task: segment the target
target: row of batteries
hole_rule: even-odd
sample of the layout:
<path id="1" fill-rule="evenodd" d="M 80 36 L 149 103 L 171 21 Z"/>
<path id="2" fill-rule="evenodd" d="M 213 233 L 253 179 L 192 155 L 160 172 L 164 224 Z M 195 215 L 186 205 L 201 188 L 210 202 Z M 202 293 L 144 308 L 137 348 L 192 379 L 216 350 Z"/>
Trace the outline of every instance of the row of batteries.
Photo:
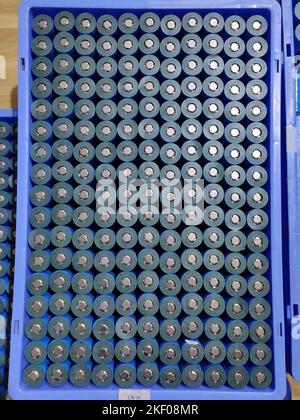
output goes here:
<path id="1" fill-rule="evenodd" d="M 122 14 L 118 20 L 108 15 L 97 18 L 86 12 L 76 17 L 67 11 L 54 16 L 40 15 L 33 19 L 31 106 L 31 201 L 28 264 L 31 273 L 27 281 L 27 311 L 24 381 L 29 387 L 39 387 L 46 381 L 52 386 L 62 386 L 69 381 L 77 387 L 92 384 L 105 388 L 114 382 L 121 387 L 131 387 L 136 381 L 148 387 L 158 383 L 167 388 L 200 386 L 204 382 L 209 388 L 227 384 L 233 388 L 243 388 L 249 383 L 257 389 L 272 385 L 272 360 L 269 291 L 267 249 L 268 207 L 268 151 L 262 143 L 269 137 L 266 123 L 268 89 L 266 84 L 268 43 L 264 36 L 269 26 L 264 16 L 252 16 L 246 21 L 239 16 L 230 16 L 225 20 L 219 13 L 209 13 L 203 18 L 195 12 L 182 16 L 168 15 L 160 19 L 156 13 L 145 13 L 139 18 L 133 13 Z M 1 209 L 0 318 L 8 317 L 11 263 L 13 256 L 8 240 L 14 241 L 9 222 L 12 218 L 13 129 L 4 122 L 0 124 L 1 176 L 0 205 Z M 176 201 L 176 185 L 181 179 L 193 181 L 203 177 L 206 185 L 203 191 L 205 228 L 183 225 L 181 214 L 157 214 L 149 209 L 149 199 L 156 195 L 154 180 L 167 180 L 169 187 L 157 195 L 164 206 Z M 139 177 L 146 182 L 139 199 L 146 211 L 129 208 L 116 214 L 94 212 L 95 184 L 104 179 L 113 181 L 123 177 L 130 181 Z M 7 350 L 3 339 L 0 343 L 0 366 L 5 365 Z M 195 183 L 191 182 L 184 193 L 189 199 L 194 198 Z M 133 192 L 120 186 L 119 203 Z M 197 141 L 203 133 L 205 141 L 202 145 Z M 6 370 L 0 367 L 0 381 Z M 198 270 L 205 266 L 203 277 Z M 186 212 L 187 219 L 196 215 Z M 155 142 L 160 136 L 162 145 Z"/>

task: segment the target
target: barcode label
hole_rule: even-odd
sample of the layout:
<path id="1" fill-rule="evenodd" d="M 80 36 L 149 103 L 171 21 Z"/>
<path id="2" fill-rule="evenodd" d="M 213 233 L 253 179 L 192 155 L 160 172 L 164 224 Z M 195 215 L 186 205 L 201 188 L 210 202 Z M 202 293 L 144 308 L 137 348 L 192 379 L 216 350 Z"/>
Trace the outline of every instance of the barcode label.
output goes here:
<path id="1" fill-rule="evenodd" d="M 119 392 L 119 400 L 150 400 L 151 398 L 151 393 L 150 389 L 120 389 Z"/>

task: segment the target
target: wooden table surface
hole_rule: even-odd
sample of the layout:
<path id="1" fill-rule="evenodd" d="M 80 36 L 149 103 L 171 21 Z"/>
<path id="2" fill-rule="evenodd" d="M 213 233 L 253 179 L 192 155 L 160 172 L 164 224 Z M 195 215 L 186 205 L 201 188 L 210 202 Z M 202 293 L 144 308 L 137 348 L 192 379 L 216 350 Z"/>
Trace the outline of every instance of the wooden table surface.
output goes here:
<path id="1" fill-rule="evenodd" d="M 17 15 L 17 11 L 20 0 L 0 0 L 0 67 L 1 65 L 0 73 L 0 108 L 17 108 L 17 30 L 18 26 Z M 300 400 L 300 385 L 295 382 L 291 377 L 290 379 L 293 390 L 293 398 L 299 400 Z M 3 69 L 3 65 L 1 66 L 4 61 L 6 64 L 6 69 Z"/>

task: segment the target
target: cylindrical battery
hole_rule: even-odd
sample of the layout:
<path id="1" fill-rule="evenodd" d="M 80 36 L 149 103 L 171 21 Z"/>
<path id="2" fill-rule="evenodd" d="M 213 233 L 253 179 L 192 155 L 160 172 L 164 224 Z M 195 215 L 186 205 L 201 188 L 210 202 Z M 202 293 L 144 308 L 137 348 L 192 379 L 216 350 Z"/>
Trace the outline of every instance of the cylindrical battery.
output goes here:
<path id="1" fill-rule="evenodd" d="M 118 42 L 118 52 L 123 56 L 129 55 L 133 55 L 137 52 L 138 48 L 138 40 L 134 35 L 128 34 L 126 34 L 119 37 Z"/>
<path id="2" fill-rule="evenodd" d="M 250 211 L 247 216 L 247 223 L 250 229 L 257 231 L 262 230 L 266 228 L 269 222 L 268 214 L 264 211 L 259 209 Z"/>
<path id="3" fill-rule="evenodd" d="M 53 92 L 57 95 L 66 96 L 70 95 L 74 90 L 74 81 L 67 75 L 59 75 L 53 80 L 52 85 Z"/>
<path id="4" fill-rule="evenodd" d="M 100 272 L 105 273 L 111 272 L 115 266 L 115 255 L 113 252 L 109 251 L 100 251 L 95 255 L 94 260 L 94 265 L 96 269 Z"/>
<path id="5" fill-rule="evenodd" d="M 181 266 L 180 257 L 174 252 L 166 252 L 161 255 L 159 264 L 162 271 L 167 274 L 174 274 L 178 272 Z"/>
<path id="6" fill-rule="evenodd" d="M 246 28 L 246 24 L 243 18 L 237 15 L 235 15 L 227 18 L 225 22 L 225 29 L 228 34 L 232 36 L 240 36 L 245 32 Z"/>
<path id="7" fill-rule="evenodd" d="M 159 376 L 159 370 L 156 363 L 144 363 L 140 364 L 137 370 L 137 379 L 140 384 L 144 386 L 149 387 L 153 386 L 158 382 Z"/>
<path id="8" fill-rule="evenodd" d="M 202 312 L 203 308 L 203 301 L 201 297 L 196 293 L 186 293 L 183 297 L 181 301 L 182 309 L 187 315 L 196 316 L 197 316 Z"/>
<path id="9" fill-rule="evenodd" d="M 93 283 L 93 279 L 91 275 L 87 273 L 76 273 L 72 279 L 72 289 L 75 293 L 80 295 L 83 294 L 88 294 L 92 291 L 94 282 Z"/>
<path id="10" fill-rule="evenodd" d="M 139 69 L 139 63 L 137 59 L 133 56 L 130 56 L 126 55 L 121 58 L 118 63 L 118 69 L 121 74 L 126 77 L 132 77 L 136 75 L 138 73 Z M 101 76 L 104 77 L 106 76 Z"/>
<path id="11" fill-rule="evenodd" d="M 205 333 L 206 337 L 210 340 L 221 340 L 225 337 L 226 333 L 226 325 L 222 319 L 220 318 L 211 318 L 206 321 L 205 326 Z"/>
<path id="12" fill-rule="evenodd" d="M 196 140 L 189 140 L 184 142 L 181 149 L 182 157 L 186 160 L 190 162 L 192 161 L 193 162 L 197 161 L 201 158 L 202 152 L 202 147 L 200 143 Z M 167 147 L 171 146 L 175 147 L 177 145 L 166 145 L 162 147 L 168 146 Z M 169 150 L 167 150 L 166 153 L 169 153 Z"/>
<path id="13" fill-rule="evenodd" d="M 204 378 L 204 374 L 203 371 L 200 366 L 190 365 L 188 365 L 183 368 L 182 373 L 182 381 L 186 387 L 190 388 L 194 388 L 200 386 L 203 382 Z"/>
<path id="14" fill-rule="evenodd" d="M 85 34 L 89 34 L 94 32 L 96 28 L 96 21 L 95 17 L 92 14 L 88 13 L 82 13 L 77 16 L 75 23 L 76 30 L 80 33 Z"/>
<path id="15" fill-rule="evenodd" d="M 250 336 L 253 341 L 258 344 L 264 343 L 264 344 L 269 342 L 270 340 L 272 335 L 272 331 L 270 326 L 264 321 L 254 321 L 250 326 Z"/>
<path id="16" fill-rule="evenodd" d="M 41 250 L 37 250 L 33 252 L 32 252 L 29 258 L 28 267 L 34 272 L 38 273 L 43 272 L 47 270 L 50 264 L 50 257 L 48 252 Z"/>
<path id="17" fill-rule="evenodd" d="M 249 359 L 249 352 L 247 348 L 244 344 L 240 343 L 234 343 L 229 346 L 227 350 L 227 359 L 231 365 L 238 367 L 240 367 L 246 365 Z"/>
<path id="18" fill-rule="evenodd" d="M 112 340 L 107 340 L 105 341 L 99 341 L 94 344 L 92 352 L 92 356 L 95 362 L 100 364 L 104 364 L 108 363 L 112 361 L 114 357 L 114 341 Z"/>
<path id="19" fill-rule="evenodd" d="M 207 362 L 211 364 L 217 364 L 221 363 L 225 360 L 226 356 L 226 348 L 222 341 L 209 341 L 206 345 L 204 349 L 205 359 L 206 357 Z"/>
<path id="20" fill-rule="evenodd" d="M 81 35 L 75 39 L 75 49 L 78 54 L 82 56 L 86 56 L 93 55 L 94 52 L 96 48 L 96 42 L 94 38 L 92 36 L 85 34 L 86 35 Z"/>
<path id="21" fill-rule="evenodd" d="M 133 315 L 136 311 L 138 306 L 137 304 L 137 300 L 135 296 L 135 295 L 127 293 L 128 294 L 123 294 L 119 296 L 116 300 L 116 311 L 122 316 L 129 316 Z"/>
<path id="22" fill-rule="evenodd" d="M 272 358 L 272 350 L 266 345 L 262 343 L 260 344 L 255 344 L 255 345 L 251 347 L 250 354 L 250 358 L 253 364 L 257 366 L 265 366 L 269 364 L 271 362 Z"/>
<path id="23" fill-rule="evenodd" d="M 71 310 L 74 315 L 79 318 L 86 317 L 88 317 L 91 313 L 93 309 L 93 302 L 92 298 L 88 295 L 76 295 L 73 299 L 71 305 Z"/>
<path id="24" fill-rule="evenodd" d="M 251 252 L 258 253 L 262 253 L 266 251 L 269 245 L 269 240 L 266 234 L 262 232 L 256 232 L 251 232 L 248 236 L 247 241 L 247 245 Z"/>
<path id="25" fill-rule="evenodd" d="M 233 36 L 228 38 L 227 38 L 224 44 L 224 50 L 225 54 L 229 57 L 234 57 L 232 58 L 241 57 L 244 53 L 246 48 L 243 39 L 237 36 Z"/>
<path id="26" fill-rule="evenodd" d="M 247 63 L 246 70 L 249 77 L 253 79 L 259 79 L 263 78 L 266 74 L 268 69 L 268 66 L 266 61 L 260 58 L 251 58 Z"/>
<path id="27" fill-rule="evenodd" d="M 44 362 L 47 356 L 47 346 L 49 342 L 48 338 L 43 340 L 39 341 L 29 342 L 26 346 L 24 351 L 24 355 L 28 363 L 33 364 L 40 364 Z"/>
<path id="28" fill-rule="evenodd" d="M 118 26 L 120 31 L 126 34 L 130 34 L 136 32 L 139 26 L 139 20 L 137 16 L 135 14 L 131 13 L 124 13 L 119 17 L 118 22 Z"/>
<path id="29" fill-rule="evenodd" d="M 46 57 L 38 57 L 34 59 L 32 63 L 31 70 L 34 76 L 41 79 L 36 79 L 34 84 L 35 89 L 41 81 L 47 81 L 47 79 L 42 78 L 46 78 L 51 75 L 53 68 L 52 62 Z M 50 84 L 50 88 L 51 86 L 51 82 L 47 82 Z"/>
<path id="30" fill-rule="evenodd" d="M 201 362 L 203 360 L 204 356 L 204 350 L 200 342 L 197 340 L 189 341 L 191 340 L 185 340 L 182 346 L 182 357 L 187 363 L 192 364 L 197 364 Z"/>
<path id="31" fill-rule="evenodd" d="M 162 32 L 166 35 L 173 36 L 177 35 L 180 32 L 182 25 L 181 21 L 179 17 L 175 15 L 170 14 L 165 16 L 161 19 L 161 28 Z"/>
<path id="32" fill-rule="evenodd" d="M 92 353 L 92 343 L 94 342 L 90 339 L 91 340 L 81 341 L 77 341 L 73 342 L 70 348 L 70 359 L 75 363 L 86 363 L 91 359 Z"/>
<path id="33" fill-rule="evenodd" d="M 180 347 L 178 343 L 174 343 L 171 342 L 167 343 L 161 343 L 159 351 L 159 355 L 161 362 L 165 364 L 166 365 L 175 365 L 180 361 L 181 357 L 181 351 Z"/>
<path id="34" fill-rule="evenodd" d="M 233 297 L 228 300 L 226 306 L 226 311 L 228 316 L 232 319 L 237 320 L 241 320 L 245 318 L 248 314 L 248 306 L 247 301 L 243 299 L 240 297 Z"/>
<path id="35" fill-rule="evenodd" d="M 160 246 L 161 246 L 163 250 L 168 252 L 170 251 L 174 252 L 178 250 L 181 244 L 181 239 L 179 234 L 174 230 L 166 230 L 161 234 L 160 239 Z"/>
<path id="36" fill-rule="evenodd" d="M 70 332 L 72 336 L 75 340 L 84 340 L 88 339 L 91 335 L 92 331 L 93 319 L 91 318 L 76 318 L 71 322 Z"/>
<path id="37" fill-rule="evenodd" d="M 166 341 L 177 341 L 179 338 L 181 334 L 181 327 L 178 321 L 174 319 L 168 319 L 163 321 L 160 325 L 159 331 L 160 333 L 161 338 Z"/>
<path id="38" fill-rule="evenodd" d="M 75 19 L 72 13 L 65 11 L 64 11 L 57 13 L 54 19 L 54 24 L 57 31 L 71 31 L 74 27 L 75 23 Z"/>
<path id="39" fill-rule="evenodd" d="M 249 328 L 245 322 L 240 320 L 233 320 L 235 321 L 230 321 L 228 325 L 227 326 L 227 335 L 231 342 L 236 343 L 242 343 L 246 341 L 248 339 L 249 335 Z"/>
<path id="40" fill-rule="evenodd" d="M 53 68 L 56 73 L 60 75 L 67 75 L 72 74 L 73 71 L 75 66 L 74 60 L 71 55 L 62 53 L 63 54 L 58 54 L 54 59 L 53 64 Z M 68 38 L 65 38 L 65 42 L 68 42 Z"/>
<path id="41" fill-rule="evenodd" d="M 49 311 L 56 316 L 60 316 L 64 315 L 68 313 L 71 307 L 71 301 L 72 297 L 73 296 L 68 293 L 57 293 L 53 295 L 52 295 L 49 301 Z"/>
<path id="42" fill-rule="evenodd" d="M 268 279 L 262 276 L 253 276 L 249 279 L 248 286 L 249 292 L 252 296 L 257 297 L 263 298 L 263 297 L 267 296 L 270 290 L 270 285 Z"/>
<path id="43" fill-rule="evenodd" d="M 179 292 L 181 288 L 181 283 L 179 277 L 173 274 L 168 274 L 170 275 L 165 275 L 160 279 L 159 286 L 162 293 L 167 296 L 176 296 Z"/>
<path id="44" fill-rule="evenodd" d="M 91 364 L 75 364 L 70 368 L 69 379 L 72 384 L 76 387 L 84 387 L 88 385 L 91 379 Z"/>
<path id="45" fill-rule="evenodd" d="M 114 337 L 115 333 L 115 326 L 114 319 L 112 318 L 101 318 L 97 320 L 96 320 L 93 325 L 93 333 L 96 339 L 99 340 L 106 340 L 104 341 L 110 340 Z"/>
<path id="46" fill-rule="evenodd" d="M 97 22 L 97 28 L 98 32 L 102 35 L 111 35 L 115 33 L 117 29 L 118 26 L 116 18 L 114 16 L 106 14 L 107 15 L 103 14 L 99 18 Z"/>
<path id="47" fill-rule="evenodd" d="M 121 388 L 129 388 L 135 383 L 136 379 L 136 367 L 135 362 L 130 362 L 132 363 L 121 363 L 116 366 L 114 376 L 115 383 Z"/>
<path id="48" fill-rule="evenodd" d="M 248 40 L 247 45 L 246 44 L 248 54 L 252 57 L 257 58 L 261 58 L 265 56 L 267 54 L 268 50 L 268 44 L 266 40 L 262 37 L 258 36 L 254 36 Z"/>
<path id="49" fill-rule="evenodd" d="M 39 274 L 35 273 L 37 274 L 33 274 L 28 278 L 27 283 L 27 289 L 31 295 L 43 295 L 48 289 L 48 279 L 46 275 L 47 274 Z"/>
<path id="50" fill-rule="evenodd" d="M 94 290 L 99 294 L 106 294 L 110 293 L 114 290 L 115 286 L 115 279 L 113 275 L 109 273 L 98 273 L 94 280 Z"/>
<path id="51" fill-rule="evenodd" d="M 159 308 L 159 301 L 156 295 L 152 293 L 143 293 L 138 300 L 138 304 L 137 306 L 140 313 L 145 316 L 152 316 L 156 314 L 158 312 Z"/>
<path id="52" fill-rule="evenodd" d="M 130 340 L 120 340 L 116 343 L 115 350 L 115 356 L 118 361 L 124 363 L 128 362 L 127 363 L 131 362 L 135 359 L 136 355 L 136 342 L 135 338 Z"/>
<path id="53" fill-rule="evenodd" d="M 169 297 L 163 297 L 161 301 L 160 302 L 160 314 L 165 318 L 178 318 L 181 312 L 181 306 L 180 302 L 178 298 L 173 296 L 172 297 L 168 296 Z"/>
<path id="54" fill-rule="evenodd" d="M 53 25 L 54 27 L 53 21 L 51 17 L 45 14 L 40 14 L 34 18 L 32 25 L 33 29 L 37 34 L 42 35 L 48 35 L 53 29 Z"/>
<path id="55" fill-rule="evenodd" d="M 271 313 L 271 308 L 270 304 L 266 299 L 262 298 L 253 298 L 249 303 L 249 313 L 252 318 L 259 321 L 263 321 L 268 319 L 270 317 Z"/>
<path id="56" fill-rule="evenodd" d="M 204 231 L 203 238 L 203 240 L 205 244 L 208 248 L 215 249 L 220 248 L 224 243 L 225 238 L 224 235 L 223 231 L 217 227 L 210 227 Z"/>
<path id="57" fill-rule="evenodd" d="M 50 81 L 48 79 L 44 78 L 38 78 L 33 81 L 31 89 L 32 94 L 35 98 L 40 99 L 46 99 L 51 95 L 52 91 L 52 85 Z"/>
<path id="58" fill-rule="evenodd" d="M 242 277 L 238 275 L 231 275 L 233 276 L 229 276 L 226 282 L 226 290 L 229 295 L 233 297 L 240 297 L 244 295 L 247 291 L 247 281 Z"/>
<path id="59" fill-rule="evenodd" d="M 157 36 L 156 35 L 147 33 L 147 34 L 142 35 L 139 39 L 139 47 L 140 51 L 144 54 L 154 54 L 159 50 L 160 42 Z"/>
<path id="60" fill-rule="evenodd" d="M 147 33 L 152 33 L 158 31 L 158 30 L 160 26 L 160 20 L 159 16 L 155 13 L 151 12 L 146 12 L 140 17 L 139 24 L 142 31 Z"/>
<path id="61" fill-rule="evenodd" d="M 111 385 L 113 381 L 113 371 L 114 365 L 115 364 L 111 363 L 110 364 L 98 365 L 94 366 L 92 373 L 92 378 L 91 376 L 92 381 L 96 387 L 101 388 L 107 387 Z"/>
<path id="62" fill-rule="evenodd" d="M 265 367 L 256 367 L 251 371 L 250 376 L 250 382 L 253 387 L 257 389 L 264 389 L 270 387 L 273 381 L 273 377 L 271 371 Z"/>
<path id="63" fill-rule="evenodd" d="M 180 51 L 181 51 L 181 47 L 180 43 L 176 37 L 167 37 L 162 40 L 162 41 L 160 45 L 160 51 L 163 57 L 168 58 L 173 58 L 179 55 Z"/>
<path id="64" fill-rule="evenodd" d="M 93 305 L 93 310 L 97 317 L 107 317 L 113 315 L 113 314 L 115 310 L 115 303 L 114 296 L 112 295 L 106 294 L 103 296 L 99 296 L 94 300 Z"/>
<path id="65" fill-rule="evenodd" d="M 44 164 L 37 164 L 33 165 L 30 172 L 30 176 L 33 183 L 39 185 L 44 185 L 48 183 L 51 179 L 51 169 L 48 165 Z"/>
<path id="66" fill-rule="evenodd" d="M 233 367 L 228 371 L 227 375 L 227 379 L 228 385 L 234 389 L 240 389 L 246 387 L 249 382 L 249 374 L 245 368 L 243 367 Z"/>
<path id="67" fill-rule="evenodd" d="M 218 294 L 210 294 L 205 298 L 203 306 L 204 306 L 204 310 L 209 316 L 216 317 L 221 316 L 225 310 L 225 302 L 222 296 Z"/>
<path id="68" fill-rule="evenodd" d="M 144 316 L 139 319 L 138 324 L 138 334 L 143 338 L 152 338 L 156 337 L 159 331 L 159 325 L 156 317 L 152 316 Z"/>
<path id="69" fill-rule="evenodd" d="M 128 249 L 129 250 L 122 250 L 117 254 L 116 259 L 116 266 L 122 271 L 126 271 L 126 272 L 134 270 L 137 264 L 137 257 L 136 253 L 132 250 Z"/>
<path id="70" fill-rule="evenodd" d="M 178 388 L 181 382 L 181 372 L 178 366 L 174 365 L 175 366 L 167 366 L 163 367 L 160 371 L 160 384 L 165 388 L 169 389 L 173 389 Z"/>
<path id="71" fill-rule="evenodd" d="M 130 339 L 134 337 L 137 331 L 137 323 L 134 317 L 121 317 L 117 320 L 116 325 L 116 333 L 120 339 L 126 340 Z"/>
<path id="72" fill-rule="evenodd" d="M 175 80 L 166 80 L 161 84 L 160 89 L 160 94 L 164 100 L 173 100 L 175 101 L 180 96 L 181 92 L 181 85 Z M 194 92 L 195 89 L 199 94 L 201 92 L 202 86 L 202 84 L 200 89 L 198 83 L 197 85 L 194 81 L 194 84 L 190 86 L 190 87 L 189 91 Z"/>
<path id="73" fill-rule="evenodd" d="M 24 382 L 28 387 L 32 388 L 36 388 L 41 387 L 45 380 L 46 369 L 47 365 L 45 362 L 44 364 L 38 365 L 27 365 L 23 372 L 23 378 Z"/>
<path id="74" fill-rule="evenodd" d="M 263 275 L 268 271 L 270 264 L 268 259 L 265 255 L 258 253 L 256 253 L 249 256 L 247 262 L 247 267 L 248 269 L 252 275 Z"/>
<path id="75" fill-rule="evenodd" d="M 159 283 L 159 279 L 157 274 L 153 271 L 143 271 L 139 274 L 138 279 L 138 286 L 141 291 L 145 293 L 153 293 L 158 287 Z"/>
<path id="76" fill-rule="evenodd" d="M 223 290 L 225 286 L 225 282 L 224 278 L 222 274 L 216 271 L 211 271 L 207 273 L 206 273 L 204 277 L 204 286 L 207 292 L 212 293 L 221 293 Z"/>
<path id="77" fill-rule="evenodd" d="M 33 318 L 28 321 L 25 327 L 25 334 L 29 340 L 34 341 L 42 340 L 46 337 L 47 333 L 47 327 L 49 320 L 49 315 L 48 317 L 47 315 L 42 318 Z"/>
<path id="78" fill-rule="evenodd" d="M 44 57 L 48 55 L 52 52 L 53 48 L 53 45 L 51 40 L 48 36 L 40 35 L 35 37 L 32 41 L 32 45 L 31 49 L 33 54 L 35 54 L 35 56 Z"/>
<path id="79" fill-rule="evenodd" d="M 68 32 L 59 32 L 54 38 L 53 42 L 53 46 L 54 48 L 59 54 L 63 53 L 65 54 L 70 53 L 73 51 L 75 44 L 75 40 L 72 34 Z"/>
<path id="80" fill-rule="evenodd" d="M 50 244 L 50 239 L 48 231 L 45 229 L 35 229 L 30 232 L 29 239 L 28 241 L 32 249 L 36 250 L 40 249 L 40 250 L 48 248 Z M 5 259 L 2 256 L 1 254 L 1 259 Z M 4 250 L 4 248 L 2 252 L 3 254 Z"/>
<path id="81" fill-rule="evenodd" d="M 185 14 L 183 18 L 182 19 L 182 25 L 184 30 L 188 33 L 197 33 L 201 30 L 202 26 L 202 18 L 198 13 L 192 12 L 188 12 L 190 13 Z"/>
<path id="82" fill-rule="evenodd" d="M 210 388 L 217 388 L 222 386 L 226 384 L 227 375 L 225 369 L 220 365 L 215 365 L 208 367 L 205 371 L 205 381 L 206 385 Z"/>
<path id="83" fill-rule="evenodd" d="M 155 361 L 158 357 L 159 353 L 159 347 L 158 343 L 156 339 L 146 338 L 138 342 L 137 349 L 137 355 L 140 360 L 144 362 L 150 363 Z"/>
<path id="84" fill-rule="evenodd" d="M 95 171 L 93 167 L 89 164 L 85 163 L 81 163 L 74 168 L 73 175 L 74 180 L 79 184 L 89 184 L 93 182 L 94 180 L 95 175 Z"/>
<path id="85" fill-rule="evenodd" d="M 111 229 L 99 229 L 95 235 L 94 240 L 95 244 L 99 250 L 108 250 L 113 248 L 115 244 L 116 241 L 115 234 Z M 89 240 L 87 244 L 87 248 L 91 247 L 88 244 L 90 243 Z"/>
<path id="86" fill-rule="evenodd" d="M 80 206 L 75 209 L 73 216 L 73 222 L 77 227 L 82 228 L 87 228 L 93 223 L 94 219 L 94 214 L 91 208 L 83 206 Z"/>
<path id="87" fill-rule="evenodd" d="M 186 316 L 182 321 L 181 323 L 182 333 L 185 337 L 191 340 L 197 339 L 202 335 L 203 331 L 203 326 L 202 322 L 199 318 L 198 316 Z"/>
<path id="88" fill-rule="evenodd" d="M 39 296 L 35 295 L 30 298 L 26 303 L 26 311 L 29 316 L 33 318 L 37 318 L 42 317 L 48 312 L 48 306 L 47 297 L 43 296 Z M 1 299 L 6 297 L 2 295 Z M 0 312 L 2 312 L 1 309 L 1 303 L 0 306 Z"/>

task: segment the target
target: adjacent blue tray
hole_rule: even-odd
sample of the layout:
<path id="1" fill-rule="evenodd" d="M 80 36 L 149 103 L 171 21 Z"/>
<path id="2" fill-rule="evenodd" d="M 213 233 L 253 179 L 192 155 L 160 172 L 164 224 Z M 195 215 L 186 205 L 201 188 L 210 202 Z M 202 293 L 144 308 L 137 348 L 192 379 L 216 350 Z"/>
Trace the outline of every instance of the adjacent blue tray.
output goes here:
<path id="1" fill-rule="evenodd" d="M 10 327 L 10 319 L 11 315 L 10 310 L 12 296 L 11 291 L 13 284 L 13 274 L 8 274 L 3 278 L 1 279 L 6 286 L 6 290 L 2 292 L 0 298 L 8 299 L 8 311 L 6 310 L 0 314 L 0 388 L 0 399 L 6 397 L 8 384 L 7 382 L 8 374 L 7 366 L 9 355 Z M 11 125 L 17 125 L 17 111 L 12 109 L 0 109 L 0 121 Z M 7 156 L 14 166 L 15 161 L 14 150 L 16 146 L 15 138 L 15 134 L 12 134 L 6 139 L 14 144 L 11 152 Z M 12 254 L 14 249 L 14 242 L 7 238 L 4 243 L 3 243 Z M 10 216 L 3 226 L 13 231 L 14 227 L 13 220 Z M 4 260 L 8 264 L 12 263 L 11 259 L 6 256 Z M 12 210 L 11 205 L 9 204 L 3 208 L 8 210 Z M 14 180 L 14 172 L 11 170 L 11 181 L 12 183 Z M 13 191 L 14 186 L 10 185 L 9 192 Z"/>
<path id="2" fill-rule="evenodd" d="M 286 290 L 286 300 L 287 330 L 286 344 L 290 347 L 289 351 L 290 355 L 288 368 L 296 380 L 300 381 L 300 284 L 299 280 L 300 266 L 300 221 L 299 217 L 300 211 L 300 113 L 300 78 L 299 65 L 300 43 L 295 34 L 296 27 L 300 24 L 300 20 L 295 16 L 295 6 L 300 2 L 293 0 L 282 0 L 284 45 L 284 76 L 285 84 L 284 88 L 285 118 L 283 122 L 283 126 L 287 160 L 287 181 L 288 191 L 287 208 L 288 232 L 285 232 L 285 239 L 289 246 L 289 277 L 286 278 L 285 286 Z"/>
<path id="3" fill-rule="evenodd" d="M 200 2 L 196 0 L 177 0 L 151 1 L 133 0 L 121 9 L 118 0 L 111 0 L 109 6 L 94 0 L 87 1 L 83 9 L 81 0 L 44 2 L 42 8 L 39 0 L 26 0 L 21 4 L 19 22 L 19 135 L 18 149 L 19 153 L 18 170 L 21 175 L 18 182 L 16 262 L 15 272 L 14 305 L 12 323 L 9 392 L 13 399 L 118 399 L 120 389 L 114 385 L 102 390 L 90 385 L 80 390 L 68 384 L 59 390 L 45 385 L 38 389 L 32 389 L 25 386 L 22 379 L 22 373 L 26 363 L 22 354 L 27 341 L 24 335 L 24 326 L 28 318 L 25 309 L 25 304 L 27 299 L 26 280 L 28 273 L 27 263 L 30 250 L 27 243 L 28 233 L 30 229 L 28 222 L 30 207 L 29 197 L 30 183 L 29 173 L 30 169 L 29 149 L 30 143 L 29 129 L 32 121 L 30 114 L 31 96 L 30 92 L 31 82 L 31 24 L 34 16 L 45 11 L 52 16 L 60 10 L 67 9 L 76 14 L 86 11 L 94 11 L 98 15 L 107 12 L 116 16 L 128 10 L 141 14 L 149 9 L 159 14 L 168 12 L 182 15 L 191 10 L 199 12 L 219 11 L 235 14 L 237 9 L 240 14 L 246 17 L 253 11 L 264 14 L 271 28 L 271 36 L 269 41 L 270 55 L 269 89 L 271 106 L 269 112 L 269 133 L 270 141 L 268 149 L 270 162 L 269 174 L 270 178 L 270 251 L 271 269 L 269 274 L 272 290 L 271 294 L 273 338 L 272 346 L 273 352 L 273 385 L 268 389 L 260 391 L 247 387 L 240 391 L 224 387 L 213 390 L 205 386 L 194 389 L 180 387 L 174 390 L 166 390 L 159 386 L 152 388 L 149 395 L 153 399 L 177 400 L 194 399 L 283 399 L 286 393 L 286 383 L 285 374 L 286 370 L 285 355 L 282 259 L 281 204 L 281 149 L 280 134 L 281 62 L 281 8 L 275 0 L 265 0 L 257 2 L 250 0 L 237 1 L 231 0 L 216 0 L 212 3 L 207 0 Z M 145 389 L 138 385 L 134 389 Z"/>

